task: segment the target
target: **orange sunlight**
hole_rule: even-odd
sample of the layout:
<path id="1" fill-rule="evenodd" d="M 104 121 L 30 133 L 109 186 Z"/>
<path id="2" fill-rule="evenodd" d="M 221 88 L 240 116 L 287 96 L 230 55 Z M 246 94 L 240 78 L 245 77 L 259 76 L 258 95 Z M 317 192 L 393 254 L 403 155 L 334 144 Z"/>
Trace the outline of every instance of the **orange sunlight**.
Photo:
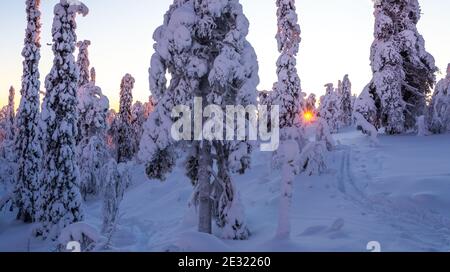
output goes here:
<path id="1" fill-rule="evenodd" d="M 306 123 L 313 123 L 315 120 L 315 115 L 314 113 L 310 111 L 306 111 L 305 113 L 304 111 L 303 118 Z"/>

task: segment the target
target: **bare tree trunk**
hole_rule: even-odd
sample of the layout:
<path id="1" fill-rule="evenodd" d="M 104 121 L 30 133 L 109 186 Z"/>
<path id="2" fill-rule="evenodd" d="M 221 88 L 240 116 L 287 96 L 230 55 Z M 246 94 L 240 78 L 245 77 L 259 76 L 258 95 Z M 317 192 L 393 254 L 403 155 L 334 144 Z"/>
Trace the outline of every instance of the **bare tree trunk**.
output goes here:
<path id="1" fill-rule="evenodd" d="M 224 149 L 223 145 L 217 142 L 214 142 L 214 148 L 217 155 L 217 162 L 216 160 L 218 170 L 216 179 L 213 184 L 212 193 L 213 212 L 213 216 L 216 222 L 218 227 L 223 228 L 225 222 L 221 219 L 221 205 L 220 201 L 225 188 L 224 182 L 226 177 L 226 163 L 225 159 L 228 156 L 224 153 Z"/>
<path id="2" fill-rule="evenodd" d="M 212 220 L 211 185 L 211 173 L 210 173 L 212 165 L 211 150 L 211 145 L 208 141 L 204 141 L 200 149 L 199 172 L 199 220 L 199 224 L 198 228 L 199 232 L 207 233 L 212 234 Z"/>

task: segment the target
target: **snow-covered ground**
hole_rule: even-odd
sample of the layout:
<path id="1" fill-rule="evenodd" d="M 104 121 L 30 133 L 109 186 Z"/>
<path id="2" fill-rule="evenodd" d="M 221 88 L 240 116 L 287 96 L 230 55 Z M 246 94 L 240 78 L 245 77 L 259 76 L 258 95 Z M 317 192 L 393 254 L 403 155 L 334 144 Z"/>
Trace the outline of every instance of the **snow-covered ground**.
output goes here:
<path id="1" fill-rule="evenodd" d="M 224 241 L 213 236 L 197 233 L 195 211 L 189 209 L 187 204 L 192 192 L 192 187 L 180 167 L 164 182 L 146 180 L 143 165 L 134 169 L 133 185 L 126 193 L 121 206 L 119 225 L 112 241 L 114 248 L 123 251 L 366 251 L 367 242 L 374 241 L 380 242 L 382 251 L 450 251 L 450 135 L 424 137 L 410 136 L 380 136 L 379 143 L 376 147 L 364 136 L 352 129 L 334 136 L 340 145 L 330 156 L 330 169 L 327 175 L 313 177 L 297 176 L 295 184 L 295 190 L 291 212 L 292 228 L 291 239 L 282 241 L 274 239 L 277 224 L 280 184 L 280 172 L 270 170 L 270 153 L 255 153 L 252 169 L 246 175 L 236 177 L 236 183 L 246 210 L 246 217 L 253 236 L 247 241 Z M 30 238 L 32 227 L 14 220 L 14 214 L 5 211 L 0 213 L 0 251 L 48 251 L 54 249 L 49 243 Z M 86 221 L 93 226 L 101 227 L 101 201 L 91 201 L 85 207 Z"/>

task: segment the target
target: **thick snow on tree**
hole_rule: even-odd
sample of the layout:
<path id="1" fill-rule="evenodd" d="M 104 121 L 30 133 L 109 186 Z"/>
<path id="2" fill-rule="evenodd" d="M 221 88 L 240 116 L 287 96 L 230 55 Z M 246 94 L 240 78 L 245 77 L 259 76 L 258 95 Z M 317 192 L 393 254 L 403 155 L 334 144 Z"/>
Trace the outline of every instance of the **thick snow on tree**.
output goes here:
<path id="1" fill-rule="evenodd" d="M 144 104 L 143 104 L 139 101 L 137 101 L 132 107 L 132 118 L 131 123 L 133 135 L 131 140 L 133 145 L 133 149 L 136 153 L 138 151 L 143 132 L 143 126 L 146 121 L 148 116 L 146 112 L 147 110 Z M 149 103 L 151 102 L 146 102 Z"/>
<path id="2" fill-rule="evenodd" d="M 269 91 L 265 90 L 261 91 L 258 91 L 258 104 L 262 106 L 266 106 L 268 108 L 266 109 L 271 109 L 273 105 L 272 103 L 273 95 L 273 90 Z M 268 110 L 264 112 L 260 112 L 257 114 L 260 114 L 262 119 L 264 120 L 268 120 L 267 123 L 267 130 L 269 133 L 272 129 L 272 123 L 271 112 L 272 111 Z"/>
<path id="3" fill-rule="evenodd" d="M 372 143 L 378 143 L 377 137 L 380 126 L 380 121 L 378 117 L 379 112 L 377 112 L 377 108 L 374 100 L 370 91 L 369 84 L 363 91 L 359 97 L 355 100 L 354 104 L 354 108 L 352 118 L 356 128 L 362 132 L 370 137 Z"/>
<path id="4" fill-rule="evenodd" d="M 15 95 L 15 90 L 12 85 L 9 90 L 8 104 L 1 109 L 0 118 L 0 130 L 1 130 L 0 134 L 2 134 L 0 137 L 0 149 L 4 149 L 0 151 L 2 153 L 6 152 L 10 153 L 13 151 L 11 148 L 15 135 L 16 131 L 15 124 L 15 105 L 14 101 Z"/>
<path id="5" fill-rule="evenodd" d="M 14 101 L 15 95 L 15 89 L 11 86 L 9 90 L 8 105 L 3 108 L 1 114 L 2 116 L 0 122 L 0 128 L 2 136 L 0 137 L 4 139 L 0 143 L 0 157 L 2 157 L 11 163 L 15 163 L 17 159 L 15 155 L 14 148 L 14 140 L 16 132 L 15 121 L 15 105 Z"/>
<path id="6" fill-rule="evenodd" d="M 431 133 L 429 129 L 428 128 L 427 120 L 425 115 L 423 115 L 417 118 L 417 136 L 422 137 L 431 135 Z"/>
<path id="7" fill-rule="evenodd" d="M 331 133 L 337 133 L 340 127 L 339 117 L 341 116 L 340 106 L 340 102 L 339 97 L 332 83 L 328 83 L 330 84 L 325 85 L 326 89 L 326 93 L 321 99 L 318 113 L 319 117 L 325 120 L 328 125 Z"/>
<path id="8" fill-rule="evenodd" d="M 294 176 L 301 171 L 307 171 L 308 164 L 317 160 L 321 162 L 321 157 L 308 157 L 318 155 L 313 152 L 303 154 L 307 157 L 299 158 L 301 151 L 309 144 L 304 131 L 307 122 L 304 119 L 304 113 L 307 109 L 307 105 L 304 98 L 305 94 L 302 92 L 300 79 L 296 68 L 297 62 L 296 57 L 298 53 L 301 40 L 300 36 L 301 32 L 299 24 L 294 0 L 276 0 L 277 12 L 277 21 L 278 29 L 276 37 L 280 54 L 277 63 L 277 73 L 278 81 L 274 84 L 274 88 L 270 98 L 270 104 L 280 106 L 280 138 L 282 147 L 296 145 L 288 150 L 281 149 L 273 154 L 273 165 L 281 167 L 282 174 L 281 183 L 281 194 L 279 216 L 279 224 L 277 235 L 280 238 L 288 238 L 290 233 L 289 222 L 290 220 L 288 215 L 291 204 Z M 297 152 L 292 152 L 292 150 L 297 150 Z"/>
<path id="9" fill-rule="evenodd" d="M 110 235 L 114 230 L 117 222 L 119 210 L 120 202 L 122 201 L 126 185 L 122 176 L 118 169 L 118 165 L 114 159 L 111 159 L 104 167 L 103 171 L 105 180 L 104 200 L 103 207 L 103 218 L 102 233 Z"/>
<path id="10" fill-rule="evenodd" d="M 6 106 L 5 106 L 0 109 L 0 148 L 7 137 L 6 128 L 8 107 Z"/>
<path id="11" fill-rule="evenodd" d="M 109 101 L 107 97 L 103 95 L 102 91 L 100 87 L 96 86 L 92 83 L 89 83 L 78 89 L 77 97 L 78 101 L 77 110 L 78 108 L 79 130 L 79 134 L 81 139 L 88 138 L 99 134 L 103 134 L 107 127 L 107 123 L 106 120 L 109 108 Z"/>
<path id="12" fill-rule="evenodd" d="M 439 70 L 435 65 L 435 61 L 432 55 L 425 50 L 425 40 L 418 32 L 417 25 L 421 17 L 421 9 L 418 0 L 405 0 L 405 7 L 401 14 L 401 25 L 399 35 L 400 44 L 402 49 L 401 54 L 403 58 L 403 65 L 405 73 L 405 82 L 402 90 L 404 100 L 406 103 L 407 110 L 405 114 L 405 119 L 407 128 L 413 128 L 416 124 L 417 117 L 424 115 L 426 111 L 426 97 L 431 94 L 433 87 L 437 81 L 435 73 Z"/>
<path id="13" fill-rule="evenodd" d="M 145 120 L 147 120 L 152 112 L 155 110 L 155 106 L 156 104 L 154 100 L 153 96 L 149 96 L 149 100 L 143 104 L 144 108 L 144 116 Z"/>
<path id="14" fill-rule="evenodd" d="M 336 144 L 333 137 L 332 136 L 329 126 L 326 120 L 320 117 L 319 117 L 316 122 L 317 123 L 316 134 L 316 142 L 321 142 L 325 144 L 326 148 L 328 151 L 332 151 L 336 145 Z"/>
<path id="15" fill-rule="evenodd" d="M 106 239 L 100 234 L 96 228 L 84 222 L 79 222 L 69 225 L 63 229 L 57 240 L 58 243 L 57 248 L 60 252 L 75 252 L 72 250 L 79 250 L 79 252 L 96 252 L 104 250 L 104 244 Z M 79 248 L 71 248 L 70 245 L 74 242 L 79 243 Z"/>
<path id="16" fill-rule="evenodd" d="M 25 31 L 24 47 L 22 51 L 23 61 L 23 69 L 20 105 L 17 112 L 16 123 L 17 132 L 15 140 L 15 150 L 17 158 L 17 174 L 15 190 L 15 204 L 19 210 L 17 217 L 26 222 L 33 222 L 38 220 L 40 216 L 39 195 L 39 191 L 42 185 L 39 176 L 41 169 L 42 150 L 38 132 L 40 112 L 40 75 L 39 70 L 40 52 L 41 44 L 40 45 L 41 23 L 40 0 L 26 0 L 27 27 Z"/>
<path id="17" fill-rule="evenodd" d="M 427 122 L 426 120 L 426 116 L 419 116 L 417 120 L 417 135 L 420 137 L 428 136 L 431 134 L 428 128 Z"/>
<path id="18" fill-rule="evenodd" d="M 427 121 L 429 130 L 434 133 L 444 133 L 450 130 L 450 63 L 447 69 L 447 73 L 446 77 L 438 82 L 435 89 L 430 105 L 429 110 Z"/>
<path id="19" fill-rule="evenodd" d="M 271 94 L 274 92 L 270 91 L 264 90 L 258 92 L 258 101 L 260 105 L 265 105 L 270 106 L 271 102 Z"/>
<path id="20" fill-rule="evenodd" d="M 108 149 L 110 153 L 113 158 L 117 158 L 117 149 L 116 145 L 117 133 L 117 114 L 115 110 L 113 109 L 109 109 L 106 116 L 107 131 L 106 134 L 106 142 Z"/>
<path id="21" fill-rule="evenodd" d="M 358 97 L 356 94 L 353 94 L 351 98 L 352 108 L 352 112 L 354 112 L 355 107 L 355 103 Z"/>
<path id="22" fill-rule="evenodd" d="M 317 112 L 316 103 L 317 102 L 316 95 L 312 93 L 307 97 L 305 104 L 305 107 L 306 111 L 307 111 L 314 114 L 314 116 Z"/>
<path id="23" fill-rule="evenodd" d="M 79 189 L 79 171 L 76 160 L 77 114 L 77 92 L 79 72 L 75 62 L 74 53 L 76 45 L 76 14 L 87 15 L 89 9 L 82 3 L 77 1 L 61 0 L 54 8 L 54 19 L 52 28 L 54 61 L 50 73 L 46 78 L 45 86 L 47 91 L 42 106 L 41 118 L 44 156 L 42 175 L 42 200 L 41 207 L 44 212 L 40 220 L 43 224 L 37 234 L 41 235 L 45 238 L 57 236 L 64 227 L 83 219 L 81 195 Z"/>
<path id="24" fill-rule="evenodd" d="M 174 149 L 178 146 L 170 136 L 171 126 L 177 120 L 171 118 L 170 114 L 173 107 L 179 105 L 192 106 L 195 97 L 202 97 L 205 108 L 207 104 L 215 104 L 225 109 L 225 105 L 256 105 L 258 77 L 258 67 L 254 50 L 246 39 L 249 24 L 243 12 L 238 0 L 221 1 L 217 0 L 188 0 L 186 1 L 174 1 L 165 17 L 164 24 L 156 30 L 154 35 L 156 51 L 151 60 L 150 83 L 152 93 L 156 100 L 156 108 L 144 126 L 144 134 L 141 141 L 139 158 L 147 163 L 147 175 L 152 178 L 164 178 L 172 169 L 177 156 Z M 199 220 L 199 231 L 210 233 L 214 206 L 219 208 L 214 214 L 216 222 L 223 231 L 223 238 L 246 239 L 249 233 L 243 217 L 238 195 L 234 187 L 231 176 L 232 172 L 243 173 L 249 166 L 251 144 L 245 141 L 212 141 L 203 140 L 198 142 L 200 150 L 194 154 L 191 163 L 197 161 L 199 165 L 198 177 L 194 193 L 197 197 Z M 211 201 L 212 187 L 221 188 Z M 171 74 L 171 82 L 167 87 L 166 70 Z M 186 145 L 192 144 L 192 141 L 185 141 Z"/>
<path id="25" fill-rule="evenodd" d="M 174 149 L 174 144 L 170 134 L 172 120 L 170 116 L 170 110 L 172 107 L 171 94 L 166 94 L 157 104 L 154 112 L 144 124 L 144 131 L 141 139 L 138 157 L 141 162 L 146 162 L 146 173 L 149 178 L 165 180 L 167 174 L 170 173 L 175 165 L 176 155 Z"/>
<path id="26" fill-rule="evenodd" d="M 299 157 L 299 165 L 303 168 L 302 172 L 307 176 L 320 175 L 325 173 L 328 169 L 326 162 L 326 157 L 327 151 L 330 151 L 334 145 L 331 145 L 335 142 L 325 141 L 319 141 L 315 142 L 311 142 L 306 145 L 303 149 Z M 327 146 L 332 146 L 328 149 Z"/>
<path id="27" fill-rule="evenodd" d="M 368 122 L 366 118 L 360 113 L 358 112 L 354 112 L 354 118 L 357 128 L 365 134 L 369 136 L 373 144 L 374 143 L 378 143 L 377 137 L 378 133 L 378 131 L 374 125 Z"/>
<path id="28" fill-rule="evenodd" d="M 81 41 L 77 42 L 77 46 L 79 51 L 78 54 L 77 62 L 76 62 L 80 72 L 79 77 L 78 84 L 79 88 L 90 82 L 90 69 L 89 71 L 90 64 L 88 51 L 88 47 L 92 44 L 89 40 L 83 40 L 85 41 Z"/>
<path id="29" fill-rule="evenodd" d="M 416 123 L 416 118 L 424 114 L 426 107 L 426 99 L 435 83 L 435 74 L 437 70 L 434 59 L 425 49 L 425 42 L 423 37 L 418 33 L 417 26 L 421 16 L 420 6 L 417 0 L 407 0 L 389 1 L 374 1 L 375 11 L 375 23 L 374 40 L 371 50 L 371 64 L 374 77 L 368 87 L 376 103 L 379 119 L 387 134 L 398 134 L 414 128 Z"/>
<path id="30" fill-rule="evenodd" d="M 352 116 L 353 110 L 352 105 L 353 107 L 352 100 L 352 85 L 349 79 L 349 75 L 345 75 L 338 92 L 340 100 L 340 104 L 339 102 L 340 107 L 341 117 L 340 123 L 344 126 L 349 127 L 352 123 Z"/>
<path id="31" fill-rule="evenodd" d="M 296 67 L 297 63 L 296 57 L 298 53 L 301 40 L 300 36 L 301 32 L 299 24 L 294 0 L 276 0 L 277 10 L 277 19 L 278 29 L 276 37 L 278 45 L 278 49 L 281 54 L 278 59 L 277 64 L 277 73 L 278 81 L 274 84 L 273 99 L 273 104 L 280 106 L 280 128 L 299 126 L 302 114 L 305 107 L 304 94 L 301 88 L 301 84 Z"/>
<path id="32" fill-rule="evenodd" d="M 353 116 L 356 112 L 357 113 L 361 114 L 366 120 L 368 122 L 374 126 L 375 128 L 379 128 L 380 126 L 380 121 L 377 115 L 378 114 L 377 109 L 374 98 L 373 97 L 370 91 L 370 87 L 366 85 L 366 87 L 357 99 L 355 100 L 354 105 L 354 111 Z"/>
<path id="33" fill-rule="evenodd" d="M 278 223 L 278 227 L 276 235 L 277 239 L 285 239 L 289 238 L 291 229 L 290 222 L 291 205 L 292 201 L 294 184 L 293 184 L 295 176 L 299 173 L 299 169 L 297 160 L 300 150 L 297 142 L 293 139 L 287 140 L 286 138 L 281 145 L 281 150 L 283 154 L 283 159 L 285 160 L 282 165 L 281 188 L 281 192 Z"/>
<path id="34" fill-rule="evenodd" d="M 78 148 L 78 163 L 80 171 L 80 192 L 85 199 L 89 195 L 98 195 L 104 187 L 104 177 L 101 169 L 111 156 L 106 144 L 104 135 L 101 134 L 83 139 Z"/>
<path id="35" fill-rule="evenodd" d="M 16 183 L 16 161 L 17 159 L 15 151 L 14 141 L 15 127 L 13 114 L 14 116 L 14 89 L 10 88 L 8 105 L 4 106 L 0 111 L 0 183 L 4 185 L 7 192 L 10 192 Z"/>
<path id="36" fill-rule="evenodd" d="M 94 67 L 93 66 L 90 70 L 90 82 L 95 85 L 96 83 L 96 71 Z"/>
<path id="37" fill-rule="evenodd" d="M 135 153 L 132 140 L 132 110 L 133 98 L 132 91 L 134 87 L 135 80 L 130 74 L 126 74 L 123 78 L 120 87 L 120 107 L 117 119 L 118 124 L 117 125 L 117 159 L 118 163 L 130 161 L 133 157 Z"/>
<path id="38" fill-rule="evenodd" d="M 7 137 L 9 141 L 13 141 L 14 139 L 16 130 L 15 125 L 15 90 L 13 86 L 11 86 L 9 90 L 8 103 L 7 110 L 8 108 L 7 117 L 7 133 L 8 137 Z"/>
<path id="39" fill-rule="evenodd" d="M 101 191 L 103 178 L 101 170 L 104 165 L 108 160 L 110 156 L 106 141 L 107 123 L 107 115 L 109 107 L 109 101 L 107 97 L 103 95 L 101 89 L 91 82 L 84 85 L 78 89 L 77 96 L 78 102 L 77 106 L 78 112 L 78 124 L 80 141 L 77 146 L 78 158 L 78 163 L 81 175 L 80 184 L 81 193 L 85 198 L 87 194 L 96 195 Z"/>

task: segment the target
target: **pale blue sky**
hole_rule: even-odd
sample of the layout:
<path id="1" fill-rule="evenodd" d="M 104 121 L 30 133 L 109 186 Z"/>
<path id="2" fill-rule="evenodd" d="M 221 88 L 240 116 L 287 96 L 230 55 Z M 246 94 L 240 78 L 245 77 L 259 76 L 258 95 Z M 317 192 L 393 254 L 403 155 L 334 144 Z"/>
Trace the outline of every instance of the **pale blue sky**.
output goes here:
<path id="1" fill-rule="evenodd" d="M 373 30 L 372 0 L 297 0 L 297 6 L 303 39 L 298 60 L 298 67 L 304 91 L 320 95 L 324 93 L 323 84 L 330 82 L 335 82 L 348 72 L 353 83 L 354 92 L 359 93 L 370 80 L 369 54 Z M 96 67 L 98 84 L 110 99 L 112 106 L 117 107 L 120 81 L 124 73 L 131 73 L 136 79 L 134 96 L 136 100 L 146 100 L 149 94 L 148 79 L 148 70 L 153 47 L 152 36 L 154 29 L 162 23 L 163 16 L 172 0 L 85 0 L 84 2 L 90 9 L 90 14 L 86 18 L 78 17 L 78 39 L 91 39 L 90 56 L 91 64 Z M 26 0 L 0 0 L 0 106 L 6 104 L 9 86 L 14 85 L 19 91 L 22 66 L 20 53 L 22 49 L 25 24 L 24 4 Z M 261 83 L 259 89 L 270 89 L 276 79 L 275 70 L 275 63 L 278 56 L 274 37 L 276 33 L 276 15 L 275 0 L 241 0 L 250 23 L 250 33 L 248 38 L 255 48 L 259 59 Z M 421 0 L 423 16 L 418 28 L 425 38 L 427 50 L 434 55 L 440 69 L 444 71 L 450 59 L 450 0 Z M 53 7 L 59 0 L 42 0 L 43 26 L 41 73 L 42 80 L 50 70 L 52 59 L 51 48 L 45 44 L 51 42 L 51 25 L 53 14 Z"/>

